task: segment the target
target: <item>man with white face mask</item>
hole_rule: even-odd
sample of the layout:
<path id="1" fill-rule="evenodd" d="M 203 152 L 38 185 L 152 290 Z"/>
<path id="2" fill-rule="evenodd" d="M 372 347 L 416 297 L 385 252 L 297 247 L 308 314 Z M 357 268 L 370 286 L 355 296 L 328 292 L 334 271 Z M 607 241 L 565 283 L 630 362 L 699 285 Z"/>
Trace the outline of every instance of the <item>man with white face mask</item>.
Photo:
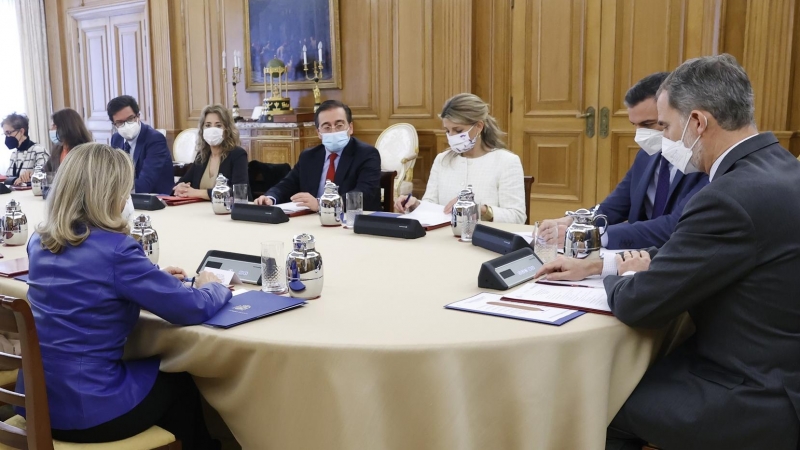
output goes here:
<path id="1" fill-rule="evenodd" d="M 322 196 L 326 180 L 332 180 L 339 188 L 338 192 L 344 198 L 347 192 L 360 191 L 363 195 L 363 209 L 370 211 L 378 211 L 382 210 L 380 198 L 380 154 L 376 148 L 353 137 L 352 113 L 349 107 L 338 100 L 327 100 L 320 105 L 315 114 L 315 121 L 322 144 L 306 150 L 301 153 L 297 163 L 287 175 L 276 185 L 268 190 L 266 194 L 256 199 L 254 203 L 262 205 L 272 205 L 291 202 L 307 207 L 313 211 L 318 211 L 319 207 L 318 199 Z"/>
<path id="2" fill-rule="evenodd" d="M 795 225 L 800 222 L 800 208 L 795 207 L 800 194 L 800 161 L 785 150 L 771 132 L 759 134 L 755 124 L 753 91 L 746 73 L 733 57 L 726 54 L 688 60 L 664 81 L 657 99 L 659 121 L 664 127 L 664 150 L 678 156 L 675 161 L 708 174 L 710 181 L 687 205 L 675 231 L 662 248 L 618 254 L 613 260 L 622 276 L 607 276 L 604 281 L 610 309 L 620 321 L 634 327 L 660 328 L 687 311 L 697 328 L 695 334 L 649 368 L 608 428 L 606 449 L 639 449 L 645 441 L 667 449 L 750 449 L 797 450 L 800 430 L 800 284 L 794 282 L 800 269 L 800 238 Z M 554 279 L 577 279 L 582 273 L 599 273 L 602 263 L 566 259 L 546 265 L 539 273 Z"/>
<path id="3" fill-rule="evenodd" d="M 643 248 L 653 246 L 660 247 L 669 237 L 676 225 L 685 205 L 694 194 L 709 182 L 705 174 L 697 173 L 685 175 L 672 161 L 668 154 L 661 152 L 663 128 L 659 125 L 656 104 L 656 91 L 669 74 L 665 72 L 658 72 L 645 77 L 630 88 L 625 97 L 629 119 L 636 129 L 635 141 L 641 148 L 624 178 L 599 206 L 599 212 L 608 216 L 608 226 L 601 240 L 602 246 L 611 249 Z M 571 216 L 559 219 L 543 221 L 541 232 L 545 235 L 556 237 L 556 232 L 547 230 L 558 227 L 557 243 L 563 247 L 566 228 L 573 222 Z"/>
<path id="4" fill-rule="evenodd" d="M 111 139 L 111 146 L 122 150 L 129 154 L 133 160 L 135 171 L 135 192 L 143 193 L 171 194 L 174 185 L 172 155 L 167 146 L 166 139 L 162 134 L 140 120 L 139 113 L 139 105 L 133 97 L 126 95 L 112 99 L 107 106 L 107 113 L 116 130 Z"/>

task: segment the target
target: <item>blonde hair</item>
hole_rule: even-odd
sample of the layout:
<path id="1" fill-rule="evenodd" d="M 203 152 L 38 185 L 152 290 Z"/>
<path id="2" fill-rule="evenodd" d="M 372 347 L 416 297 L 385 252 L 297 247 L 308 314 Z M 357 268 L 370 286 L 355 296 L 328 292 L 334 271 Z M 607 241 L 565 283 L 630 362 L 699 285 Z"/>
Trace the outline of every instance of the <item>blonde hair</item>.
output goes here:
<path id="1" fill-rule="evenodd" d="M 240 143 L 239 133 L 231 114 L 222 104 L 207 105 L 201 112 L 198 128 L 198 136 L 196 140 L 196 155 L 195 162 L 201 164 L 205 164 L 211 156 L 211 146 L 203 139 L 204 123 L 207 115 L 211 113 L 217 114 L 224 127 L 223 134 L 223 140 L 220 146 L 222 150 L 220 161 L 224 160 L 230 151 Z"/>
<path id="2" fill-rule="evenodd" d="M 494 117 L 489 114 L 489 105 L 476 95 L 469 93 L 461 93 L 447 100 L 439 116 L 442 119 L 447 119 L 457 124 L 468 126 L 474 125 L 482 121 L 484 125 L 480 135 L 483 143 L 489 150 L 505 148 L 505 144 L 501 138 L 505 133 L 499 127 Z"/>
<path id="3" fill-rule="evenodd" d="M 59 169 L 51 187 L 46 205 L 47 219 L 36 229 L 41 237 L 42 246 L 54 253 L 60 253 L 67 245 L 76 246 L 87 240 L 92 227 L 119 233 L 129 233 L 128 222 L 121 216 L 127 199 L 133 187 L 134 177 L 134 169 L 130 157 L 122 151 L 104 144 L 94 143 L 86 143 L 73 148 Z"/>

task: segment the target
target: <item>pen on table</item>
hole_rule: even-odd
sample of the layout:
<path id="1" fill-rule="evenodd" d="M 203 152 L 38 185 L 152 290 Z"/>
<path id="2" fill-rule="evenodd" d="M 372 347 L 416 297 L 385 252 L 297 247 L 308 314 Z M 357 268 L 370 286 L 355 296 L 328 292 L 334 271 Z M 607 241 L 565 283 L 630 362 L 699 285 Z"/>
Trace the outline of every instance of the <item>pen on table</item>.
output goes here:
<path id="1" fill-rule="evenodd" d="M 571 287 L 575 287 L 590 288 L 594 289 L 597 287 L 592 286 L 577 284 L 569 284 L 552 282 L 544 281 L 535 281 L 539 284 L 556 286 Z"/>
<path id="2" fill-rule="evenodd" d="M 190 287 L 192 287 L 194 286 L 195 278 L 197 277 L 194 277 L 190 278 L 184 278 L 183 282 L 186 283 L 190 283 Z"/>

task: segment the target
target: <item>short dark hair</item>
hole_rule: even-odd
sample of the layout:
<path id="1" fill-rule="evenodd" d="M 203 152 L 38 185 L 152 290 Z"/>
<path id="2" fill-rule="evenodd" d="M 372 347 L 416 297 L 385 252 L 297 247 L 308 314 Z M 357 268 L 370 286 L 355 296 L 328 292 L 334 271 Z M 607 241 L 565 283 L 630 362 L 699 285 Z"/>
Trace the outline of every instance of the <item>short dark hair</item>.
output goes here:
<path id="1" fill-rule="evenodd" d="M 340 108 L 344 109 L 346 114 L 346 118 L 348 123 L 352 123 L 352 116 L 351 109 L 347 105 L 342 102 L 338 100 L 327 100 L 320 104 L 320 105 L 315 113 L 314 121 L 317 128 L 319 128 L 319 115 L 321 112 L 335 109 Z"/>
<path id="2" fill-rule="evenodd" d="M 628 90 L 625 96 L 624 102 L 627 107 L 633 107 L 650 98 L 655 98 L 659 88 L 664 81 L 669 76 L 669 72 L 658 72 L 647 76 L 640 80 Z"/>
<path id="3" fill-rule="evenodd" d="M 669 105 L 676 110 L 684 117 L 688 117 L 692 110 L 701 110 L 708 111 L 725 131 L 734 131 L 755 124 L 755 107 L 753 90 L 746 71 L 730 53 L 713 56 L 701 57 L 688 60 L 675 69 L 662 85 L 658 93 L 667 92 Z"/>
<path id="4" fill-rule="evenodd" d="M 127 95 L 123 95 L 115 98 L 110 101 L 107 106 L 107 111 L 109 120 L 113 121 L 113 116 L 124 108 L 129 107 L 133 110 L 134 114 L 138 116 L 140 111 L 139 106 L 135 98 L 131 96 Z"/>
<path id="5" fill-rule="evenodd" d="M 1 123 L 0 121 L 0 126 L 7 124 L 15 130 L 24 129 L 24 134 L 27 138 L 29 127 L 29 120 L 27 116 L 22 114 L 12 113 L 5 117 Z"/>
<path id="6" fill-rule="evenodd" d="M 92 135 L 87 129 L 81 116 L 75 111 L 69 108 L 65 108 L 56 112 L 52 116 L 53 123 L 56 127 L 57 134 L 60 142 L 67 145 L 72 148 L 82 144 L 92 142 Z"/>

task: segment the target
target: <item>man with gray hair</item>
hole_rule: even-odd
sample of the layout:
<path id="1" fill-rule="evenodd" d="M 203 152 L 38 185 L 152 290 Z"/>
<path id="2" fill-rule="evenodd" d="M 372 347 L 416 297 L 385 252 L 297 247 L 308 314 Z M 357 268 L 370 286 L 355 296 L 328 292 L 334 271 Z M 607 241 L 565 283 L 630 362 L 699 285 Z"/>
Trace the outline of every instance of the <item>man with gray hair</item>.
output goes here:
<path id="1" fill-rule="evenodd" d="M 800 283 L 795 282 L 800 270 L 800 234 L 796 233 L 800 217 L 800 162 L 779 145 L 773 133 L 758 133 L 755 125 L 753 92 L 747 75 L 731 55 L 690 59 L 674 71 L 662 84 L 657 101 L 659 122 L 664 126 L 664 152 L 675 152 L 684 172 L 699 170 L 707 173 L 711 182 L 689 201 L 673 234 L 660 250 L 626 252 L 614 258 L 619 275 L 606 276 L 604 282 L 610 308 L 618 319 L 633 327 L 662 328 L 687 310 L 696 325 L 696 333 L 649 369 L 609 426 L 606 449 L 640 449 L 644 440 L 667 449 L 797 449 L 800 432 Z M 555 279 L 577 279 L 602 270 L 603 263 L 564 259 L 547 265 L 541 272 Z"/>

